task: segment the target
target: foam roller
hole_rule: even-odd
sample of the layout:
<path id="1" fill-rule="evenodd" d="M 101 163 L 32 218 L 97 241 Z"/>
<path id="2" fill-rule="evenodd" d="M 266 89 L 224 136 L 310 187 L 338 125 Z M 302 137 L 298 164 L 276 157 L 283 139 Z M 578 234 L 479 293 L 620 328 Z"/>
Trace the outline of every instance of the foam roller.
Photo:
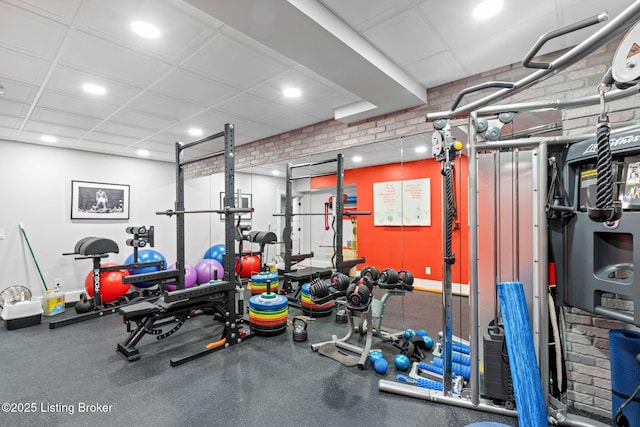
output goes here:
<path id="1" fill-rule="evenodd" d="M 422 378 L 416 379 L 407 376 L 405 375 L 399 374 L 395 377 L 397 381 L 407 383 L 413 384 L 419 387 L 425 388 L 442 392 L 443 388 L 442 384 L 434 381 Z"/>

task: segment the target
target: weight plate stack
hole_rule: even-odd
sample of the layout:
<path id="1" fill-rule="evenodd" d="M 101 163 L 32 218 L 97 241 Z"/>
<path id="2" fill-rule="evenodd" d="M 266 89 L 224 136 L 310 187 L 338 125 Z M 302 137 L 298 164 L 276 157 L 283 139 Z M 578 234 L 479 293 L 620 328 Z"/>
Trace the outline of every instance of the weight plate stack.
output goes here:
<path id="1" fill-rule="evenodd" d="M 281 334 L 286 331 L 288 319 L 288 298 L 274 293 L 264 293 L 252 296 L 249 300 L 249 321 L 251 329 L 255 334 L 269 336 Z"/>
<path id="2" fill-rule="evenodd" d="M 276 293 L 278 292 L 279 281 L 279 277 L 277 273 L 273 272 L 261 272 L 251 276 L 251 291 L 252 295 L 258 295 L 267 292 L 267 283 L 270 282 L 270 288 L 271 292 Z"/>

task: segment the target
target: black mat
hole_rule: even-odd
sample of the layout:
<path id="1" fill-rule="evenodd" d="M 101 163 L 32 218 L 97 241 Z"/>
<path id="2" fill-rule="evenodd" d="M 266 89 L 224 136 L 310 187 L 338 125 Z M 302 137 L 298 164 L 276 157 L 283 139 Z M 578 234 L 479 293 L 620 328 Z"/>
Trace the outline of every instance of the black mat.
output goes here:
<path id="1" fill-rule="evenodd" d="M 219 338 L 223 326 L 210 316 L 201 316 L 189 321 L 174 335 L 160 342 L 150 335 L 144 337 L 138 346 L 142 358 L 136 362 L 129 362 L 115 351 L 117 343 L 127 336 L 121 316 L 116 314 L 52 330 L 45 324 L 12 331 L 1 329 L 2 363 L 0 398 L 21 413 L 0 413 L 0 426 L 118 426 L 132 425 L 153 426 L 317 426 L 340 425 L 365 426 L 461 426 L 480 421 L 494 421 L 513 426 L 517 425 L 516 419 L 378 391 L 378 379 L 394 380 L 396 372 L 392 366 L 386 375 L 376 374 L 369 363 L 365 370 L 346 366 L 311 350 L 309 345 L 345 335 L 347 325 L 335 323 L 335 315 L 308 321 L 308 341 L 294 343 L 290 326 L 284 334 L 271 337 L 257 337 L 178 367 L 172 368 L 168 361 L 203 349 L 205 345 Z M 415 292 L 403 298 L 392 298 L 388 301 L 383 325 L 393 329 L 423 328 L 436 338 L 441 322 L 441 295 L 424 292 Z M 455 335 L 465 326 L 456 323 L 467 314 L 458 314 L 468 306 L 466 298 L 455 297 L 454 304 Z M 374 346 L 382 349 L 391 365 L 396 350 L 389 344 L 379 344 L 374 336 Z M 363 345 L 364 337 L 352 337 L 355 345 Z M 290 319 L 302 313 L 297 309 L 290 309 Z"/>

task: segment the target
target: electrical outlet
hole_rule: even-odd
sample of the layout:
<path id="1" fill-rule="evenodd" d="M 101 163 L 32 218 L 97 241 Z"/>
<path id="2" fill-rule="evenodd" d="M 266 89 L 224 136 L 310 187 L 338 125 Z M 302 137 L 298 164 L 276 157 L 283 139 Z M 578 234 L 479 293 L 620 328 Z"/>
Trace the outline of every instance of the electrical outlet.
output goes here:
<path id="1" fill-rule="evenodd" d="M 430 275 L 431 273 L 431 268 L 429 267 L 425 267 L 425 274 Z"/>

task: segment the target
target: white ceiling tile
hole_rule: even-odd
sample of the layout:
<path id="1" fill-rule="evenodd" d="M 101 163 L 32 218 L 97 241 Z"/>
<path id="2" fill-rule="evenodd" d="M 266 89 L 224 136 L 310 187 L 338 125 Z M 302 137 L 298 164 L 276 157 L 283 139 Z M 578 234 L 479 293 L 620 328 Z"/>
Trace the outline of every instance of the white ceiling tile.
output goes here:
<path id="1" fill-rule="evenodd" d="M 236 116 L 243 117 L 259 118 L 268 115 L 280 112 L 285 111 L 286 107 L 246 93 L 243 93 L 232 99 L 222 103 L 216 106 L 216 110 L 231 114 Z"/>
<path id="2" fill-rule="evenodd" d="M 124 146 L 128 146 L 138 141 L 137 138 L 126 137 L 121 135 L 115 135 L 107 133 L 101 132 L 91 132 L 90 134 L 86 135 L 83 139 L 87 141 L 94 142 L 98 142 L 113 145 Z"/>
<path id="3" fill-rule="evenodd" d="M 108 154 L 123 155 L 123 150 L 126 155 L 135 155 L 128 150 L 127 147 L 120 144 L 116 144 L 108 142 L 90 140 L 86 140 L 81 140 L 59 141 L 57 145 L 64 144 L 70 148 L 72 148 L 89 151 L 95 151 Z"/>
<path id="4" fill-rule="evenodd" d="M 156 115 L 145 113 L 127 108 L 123 108 L 114 114 L 111 118 L 112 121 L 125 124 L 132 126 L 138 126 L 147 129 L 159 131 L 177 122 L 178 120 L 174 118 L 161 117 Z"/>
<path id="5" fill-rule="evenodd" d="M 236 134 L 249 137 L 255 140 L 264 138 L 281 133 L 286 129 L 282 128 L 273 125 L 268 122 L 260 122 L 257 118 L 253 120 L 244 117 L 235 119 L 232 123 L 234 124 Z"/>
<path id="6" fill-rule="evenodd" d="M 183 68 L 220 81 L 227 85 L 240 89 L 244 89 L 263 81 L 285 70 L 287 67 L 259 51 L 248 47 L 230 37 L 226 33 L 214 38 L 206 44 L 191 57 L 182 64 Z"/>
<path id="7" fill-rule="evenodd" d="M 46 61 L 28 56 L 5 49 L 0 49 L 0 64 L 3 64 L 0 68 L 0 76 L 9 78 L 18 81 L 39 86 L 43 82 L 50 67 L 51 63 Z"/>
<path id="8" fill-rule="evenodd" d="M 25 117 L 29 109 L 29 105 L 24 103 L 16 102 L 0 98 L 0 115 L 5 115 L 13 117 L 17 117 L 21 118 Z"/>
<path id="9" fill-rule="evenodd" d="M 285 107 L 289 108 L 305 104 L 316 99 L 324 97 L 333 92 L 333 88 L 322 83 L 305 73 L 298 70 L 294 70 L 290 69 L 271 78 L 246 91 L 250 94 L 255 95 L 263 99 L 267 99 Z M 288 87 L 297 87 L 302 91 L 302 95 L 298 98 L 286 98 L 281 91 Z"/>
<path id="10" fill-rule="evenodd" d="M 0 3 L 0 46 L 25 53 L 46 60 L 53 60 L 57 53 L 61 45 L 69 27 L 6 3 Z"/>
<path id="11" fill-rule="evenodd" d="M 40 107 L 36 107 L 32 113 L 30 119 L 48 123 L 53 123 L 86 130 L 90 130 L 100 123 L 100 119 L 79 114 L 74 114 Z"/>
<path id="12" fill-rule="evenodd" d="M 42 122 L 33 120 L 29 120 L 24 129 L 25 131 L 36 132 L 41 134 L 54 135 L 57 137 L 76 138 L 80 138 L 87 133 L 87 129 L 80 129 L 65 125 L 55 124 L 48 122 Z"/>
<path id="13" fill-rule="evenodd" d="M 201 43 L 217 30 L 211 26 L 210 20 L 206 23 L 196 17 L 184 12 L 173 2 L 154 0 L 138 0 L 134 2 L 130 0 L 88 0 L 82 9 L 78 21 L 78 28 L 121 45 L 141 52 L 146 55 L 158 57 L 165 61 L 174 61 L 192 53 L 193 48 Z M 140 20 L 151 23 L 158 27 L 161 33 L 159 38 L 151 40 L 143 38 L 133 33 L 130 26 L 132 21 Z"/>
<path id="14" fill-rule="evenodd" d="M 84 71 L 78 70 L 63 66 L 57 66 L 50 77 L 47 85 L 47 89 L 67 93 L 71 95 L 96 101 L 110 103 L 116 105 L 123 105 L 138 94 L 140 88 L 126 84 Z M 106 90 L 105 95 L 92 95 L 83 91 L 82 85 L 86 83 L 97 84 L 103 86 Z"/>
<path id="15" fill-rule="evenodd" d="M 407 65 L 405 68 L 413 77 L 424 85 L 428 89 L 454 80 L 461 79 L 468 76 L 467 71 L 460 65 L 460 61 L 448 51 L 443 51 L 420 60 L 413 64 Z M 429 97 L 427 92 L 427 102 L 429 102 Z"/>
<path id="16" fill-rule="evenodd" d="M 203 110 L 203 107 L 198 105 L 189 103 L 148 91 L 143 93 L 138 97 L 127 105 L 128 108 L 151 114 L 169 118 L 176 118 L 181 120 L 193 115 Z"/>
<path id="17" fill-rule="evenodd" d="M 152 87 L 154 91 L 176 98 L 204 106 L 210 106 L 215 105 L 229 98 L 233 95 L 237 93 L 237 90 L 220 83 L 200 77 L 194 74 L 181 69 L 175 69 Z"/>
<path id="18" fill-rule="evenodd" d="M 0 83 L 1 83 L 4 89 L 4 94 L 0 95 L 4 99 L 30 104 L 34 99 L 38 90 L 38 86 L 26 84 L 18 81 L 7 79 L 1 79 Z"/>
<path id="19" fill-rule="evenodd" d="M 94 117 L 99 118 L 105 118 L 118 109 L 118 105 L 108 104 L 102 101 L 98 100 L 75 96 L 49 90 L 45 90 L 40 98 L 38 105 L 45 108 Z"/>
<path id="20" fill-rule="evenodd" d="M 432 31 L 424 20 L 412 9 L 390 18 L 363 32 L 363 35 L 387 56 L 397 64 L 402 66 L 416 61 L 416 58 L 423 58 L 434 54 L 445 49 L 445 46 L 437 35 Z"/>
<path id="21" fill-rule="evenodd" d="M 239 118 L 236 116 L 213 109 L 207 109 L 198 114 L 193 116 L 170 129 L 177 135 L 178 135 L 185 140 L 193 140 L 194 138 L 187 135 L 187 130 L 191 127 L 197 127 L 203 129 L 203 136 L 215 134 L 224 130 L 225 124 L 229 123 L 235 125 Z"/>
<path id="22" fill-rule="evenodd" d="M 320 0 L 325 5 L 353 27 L 366 27 L 367 21 L 376 21 L 389 15 L 396 13 L 409 7 L 409 2 L 406 0 L 352 0 L 348 1 L 340 0 Z"/>
<path id="23" fill-rule="evenodd" d="M 502 12 L 488 21 L 477 21 L 471 18 L 471 12 L 476 2 L 469 0 L 465 0 L 461 2 L 443 2 L 436 0 L 431 0 L 422 4 L 419 8 L 433 31 L 437 33 L 448 47 L 453 49 L 466 46 L 479 51 L 490 60 L 495 56 L 501 56 L 500 50 L 503 46 L 517 44 L 522 52 L 522 58 L 527 51 L 544 32 L 558 28 L 555 10 L 555 1 L 543 0 L 548 3 L 546 7 L 540 7 L 540 2 L 525 2 L 505 1 Z M 509 58 L 502 58 L 503 66 L 508 63 Z M 505 34 L 517 34 L 516 39 Z M 492 38 L 492 44 L 487 43 L 488 38 Z M 545 23 L 546 28 L 540 26 Z"/>
<path id="24" fill-rule="evenodd" d="M 145 138 L 155 133 L 155 131 L 150 130 L 134 126 L 130 126 L 111 121 L 109 121 L 99 125 L 99 126 L 95 128 L 95 131 L 104 133 L 109 134 L 135 138 L 136 139 L 140 139 Z"/>
<path id="25" fill-rule="evenodd" d="M 75 138 L 59 137 L 57 142 L 53 143 L 43 143 L 40 138 L 43 134 L 40 132 L 24 131 L 20 133 L 18 140 L 22 141 L 35 143 L 48 146 L 63 147 L 67 147 L 70 142 L 78 140 Z"/>
<path id="26" fill-rule="evenodd" d="M 170 66 L 165 63 L 90 35 L 79 31 L 74 31 L 70 36 L 67 44 L 60 58 L 60 64 L 70 66 L 98 76 L 102 76 L 136 86 L 143 87 L 149 84 L 168 71 Z"/>
<path id="27" fill-rule="evenodd" d="M 37 14 L 44 16 L 56 21 L 69 25 L 71 24 L 77 12 L 79 6 L 82 0 L 66 0 L 62 1 L 40 0 L 5 0 L 5 2 L 13 4 Z"/>
<path id="28" fill-rule="evenodd" d="M 15 117 L 3 115 L 0 115 L 0 127 L 7 128 L 18 128 L 20 127 L 22 123 L 22 119 Z"/>
<path id="29" fill-rule="evenodd" d="M 17 132 L 16 128 L 12 126 L 11 128 L 0 126 L 0 138 L 9 139 L 7 140 L 12 140 L 16 138 Z"/>

